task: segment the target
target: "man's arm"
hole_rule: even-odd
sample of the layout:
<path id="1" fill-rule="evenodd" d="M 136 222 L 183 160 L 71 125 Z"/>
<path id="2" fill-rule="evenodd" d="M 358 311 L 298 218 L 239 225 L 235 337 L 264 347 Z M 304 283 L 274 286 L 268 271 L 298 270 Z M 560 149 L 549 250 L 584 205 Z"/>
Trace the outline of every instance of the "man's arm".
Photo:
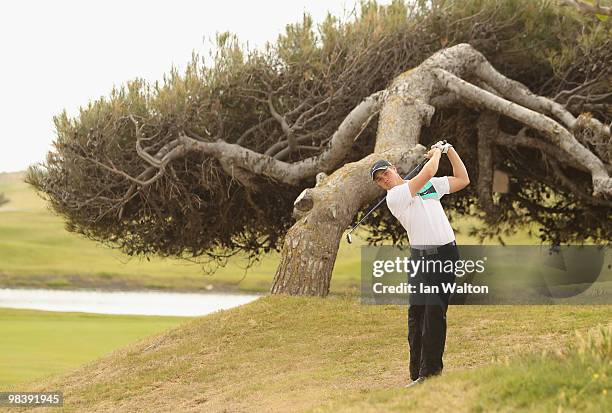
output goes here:
<path id="1" fill-rule="evenodd" d="M 448 176 L 449 186 L 449 192 L 452 193 L 456 192 L 466 187 L 470 182 L 470 180 L 465 166 L 458 154 L 455 150 L 454 147 L 450 147 L 447 153 L 448 158 L 451 163 L 453 171 L 453 176 Z"/>
<path id="2" fill-rule="evenodd" d="M 441 157 L 441 150 L 438 148 L 432 148 L 425 156 L 429 158 L 429 160 L 423 167 L 419 173 L 413 178 L 408 181 L 408 184 L 411 195 L 414 197 L 419 190 L 433 177 L 434 177 L 438 169 L 440 157 Z M 449 180 L 450 183 L 450 177 Z"/>

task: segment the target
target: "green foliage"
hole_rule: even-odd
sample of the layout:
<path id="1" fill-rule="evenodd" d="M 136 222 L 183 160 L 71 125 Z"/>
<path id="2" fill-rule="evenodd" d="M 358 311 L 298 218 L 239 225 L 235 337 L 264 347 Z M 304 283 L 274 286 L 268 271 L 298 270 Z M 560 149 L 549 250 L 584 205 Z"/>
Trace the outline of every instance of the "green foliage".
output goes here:
<path id="1" fill-rule="evenodd" d="M 484 382 L 481 386 L 482 397 L 479 401 L 477 410 L 488 411 L 502 405 L 512 410 L 529 411 L 589 411 L 596 412 L 609 410 L 609 377 L 612 373 L 612 325 L 600 325 L 584 333 L 576 332 L 576 340 L 567 346 L 552 353 L 544 352 L 540 355 L 531 355 L 520 360 L 487 369 L 484 373 Z"/>
<path id="2" fill-rule="evenodd" d="M 129 343 L 173 327 L 188 319 L 184 317 L 162 317 L 90 314 L 82 313 L 64 313 L 3 308 L 0 311 L 0 326 L 4 332 L 3 339 L 0 343 L 0 385 L 4 389 L 14 386 L 24 386 L 21 383 L 72 370 L 83 364 L 91 361 Z"/>
<path id="3" fill-rule="evenodd" d="M 468 0 L 464 1 L 393 1 L 388 7 L 364 0 L 356 16 L 345 21 L 329 15 L 319 26 L 306 13 L 301 21 L 288 25 L 277 41 L 261 50 L 248 50 L 230 32 L 216 35 L 217 48 L 206 65 L 196 54 L 183 74 L 173 68 L 161 83 L 149 84 L 136 79 L 82 108 L 78 116 L 70 120 L 64 112 L 55 118 L 57 141 L 45 164 L 29 170 L 29 181 L 49 198 L 55 210 L 66 218 L 68 229 L 120 248 L 130 254 L 153 254 L 224 259 L 229 255 L 245 250 L 254 260 L 260 252 L 277 249 L 292 221 L 292 203 L 302 190 L 313 185 L 313 176 L 293 188 L 263 178 L 251 176 L 249 186 L 227 172 L 215 158 L 193 154 L 170 163 L 161 179 L 141 189 L 125 176 L 150 178 L 150 166 L 135 152 L 136 128 L 140 127 L 147 152 L 154 155 L 184 132 L 209 143 L 219 139 L 262 153 L 277 145 L 279 157 L 288 144 L 280 124 L 270 117 L 269 101 L 290 122 L 296 122 L 295 138 L 303 142 L 304 148 L 284 155 L 283 160 L 293 163 L 321 152 L 344 117 L 365 97 L 386 87 L 395 76 L 415 66 L 439 49 L 467 41 L 485 55 L 503 74 L 525 84 L 536 93 L 552 96 L 611 70 L 612 25 L 546 1 L 518 0 L 503 1 Z M 544 227 L 541 239 L 558 242 L 611 239 L 608 208 L 597 206 L 562 189 L 553 182 L 538 150 L 511 151 L 499 148 L 495 167 L 511 173 L 513 194 L 498 201 L 498 215 L 490 218 L 486 235 L 499 235 L 504 222 L 513 228 L 534 220 Z M 430 127 L 423 131 L 421 143 L 426 145 L 442 136 L 450 136 L 465 158 L 472 177 L 477 177 L 475 120 L 478 112 L 463 106 L 437 112 Z M 383 208 L 370 219 L 375 240 L 390 237 L 397 242 L 405 233 Z M 355 161 L 372 151 L 377 124 L 374 120 L 362 133 L 345 162 Z M 475 215 L 471 208 L 477 195 L 474 187 L 454 198 L 450 207 L 463 214 Z M 552 210 L 544 196 L 551 188 L 561 201 Z M 504 129 L 515 133 L 521 126 L 505 119 Z M 612 114 L 602 110 L 593 114 L 609 124 Z M 573 180 L 590 187 L 589 177 L 578 173 Z M 558 219 L 555 210 L 561 210 L 563 219 Z"/>

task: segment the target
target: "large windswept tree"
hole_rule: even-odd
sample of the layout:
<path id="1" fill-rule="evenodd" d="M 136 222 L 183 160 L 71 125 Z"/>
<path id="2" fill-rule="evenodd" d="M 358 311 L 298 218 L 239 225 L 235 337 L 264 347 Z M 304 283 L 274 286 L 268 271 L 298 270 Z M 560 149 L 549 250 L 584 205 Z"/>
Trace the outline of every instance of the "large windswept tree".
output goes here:
<path id="1" fill-rule="evenodd" d="M 372 2 L 362 3 L 359 15 L 344 22 L 330 16 L 316 29 L 307 15 L 301 23 L 290 25 L 277 42 L 260 51 L 247 51 L 230 34 L 219 35 L 216 56 L 206 65 L 196 57 L 183 75 L 173 70 L 161 85 L 135 81 L 82 109 L 72 120 L 65 113 L 55 118 L 58 138 L 45 164 L 30 169 L 28 179 L 66 219 L 69 229 L 135 254 L 209 258 L 220 261 L 242 250 L 254 257 L 273 248 L 282 251 L 271 292 L 326 296 L 342 232 L 382 193 L 369 179 L 368 168 L 377 159 L 386 158 L 409 171 L 432 142 L 447 136 L 462 154 L 475 184 L 447 201 L 456 212 L 482 217 L 488 225 L 478 233 L 485 238 L 534 221 L 541 226 L 540 239 L 557 244 L 583 241 L 610 242 L 612 194 L 610 133 L 612 90 L 612 26 L 607 20 L 547 1 L 519 0 L 503 1 L 396 1 L 384 8 Z M 406 235 L 383 207 L 368 222 L 374 242 L 386 237 L 398 242 Z M 507 193 L 492 193 L 494 170 L 510 177 Z"/>

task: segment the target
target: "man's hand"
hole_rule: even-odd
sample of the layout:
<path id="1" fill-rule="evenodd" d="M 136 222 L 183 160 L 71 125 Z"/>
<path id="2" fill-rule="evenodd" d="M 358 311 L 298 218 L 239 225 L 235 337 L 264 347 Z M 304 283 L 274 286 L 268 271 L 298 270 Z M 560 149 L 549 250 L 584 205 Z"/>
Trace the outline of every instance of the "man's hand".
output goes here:
<path id="1" fill-rule="evenodd" d="M 435 143 L 430 151 L 424 157 L 430 158 L 434 150 L 438 150 L 447 155 L 451 163 L 453 170 L 453 176 L 448 176 L 449 186 L 449 192 L 452 193 L 456 192 L 466 187 L 470 182 L 466 168 L 453 146 L 445 140 L 443 140 Z"/>
<path id="2" fill-rule="evenodd" d="M 432 145 L 432 148 L 439 148 L 443 154 L 447 154 L 449 149 L 453 146 L 445 140 L 441 140 Z"/>
<path id="3" fill-rule="evenodd" d="M 431 159 L 436 150 L 442 152 L 441 148 L 432 146 L 432 148 L 425 154 L 423 156 L 428 159 Z"/>
<path id="4" fill-rule="evenodd" d="M 438 141 L 431 146 L 431 148 L 437 147 L 441 147 L 448 142 L 445 140 L 441 140 L 439 141 Z"/>

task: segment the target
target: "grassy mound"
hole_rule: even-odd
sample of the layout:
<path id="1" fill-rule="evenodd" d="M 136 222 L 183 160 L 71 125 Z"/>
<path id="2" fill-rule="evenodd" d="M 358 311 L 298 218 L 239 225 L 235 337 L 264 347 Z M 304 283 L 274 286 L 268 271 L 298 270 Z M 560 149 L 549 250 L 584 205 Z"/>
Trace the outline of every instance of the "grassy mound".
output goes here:
<path id="1" fill-rule="evenodd" d="M 607 364 L 603 364 L 586 350 L 554 355 L 574 339 L 575 329 L 584 333 L 594 325 L 608 323 L 612 315 L 612 306 L 453 306 L 448 311 L 449 330 L 445 360 L 445 374 L 416 389 L 404 389 L 407 378 L 406 308 L 401 306 L 365 306 L 347 296 L 333 296 L 326 299 L 301 297 L 267 296 L 247 305 L 194 319 L 162 334 L 139 341 L 70 373 L 26 386 L 30 390 L 64 390 L 66 411 L 296 411 L 401 411 L 408 407 L 435 407 L 463 411 L 472 410 L 523 409 L 529 405 L 535 410 L 555 410 L 558 404 L 575 410 L 600 409 L 610 366 L 608 334 Z"/>
<path id="2" fill-rule="evenodd" d="M 541 412 L 599 412 L 610 411 L 612 407 L 609 394 L 612 371 L 612 325 L 601 325 L 586 332 L 585 339 L 578 335 L 577 341 L 552 351 L 546 349 L 538 354 L 531 354 L 516 358 L 506 358 L 491 365 L 472 370 L 460 370 L 431 379 L 422 386 L 409 390 L 409 396 L 395 390 L 376 390 L 364 397 L 357 397 L 327 404 L 312 410 L 316 412 L 418 411 L 458 411 L 479 412 L 502 411 Z"/>

